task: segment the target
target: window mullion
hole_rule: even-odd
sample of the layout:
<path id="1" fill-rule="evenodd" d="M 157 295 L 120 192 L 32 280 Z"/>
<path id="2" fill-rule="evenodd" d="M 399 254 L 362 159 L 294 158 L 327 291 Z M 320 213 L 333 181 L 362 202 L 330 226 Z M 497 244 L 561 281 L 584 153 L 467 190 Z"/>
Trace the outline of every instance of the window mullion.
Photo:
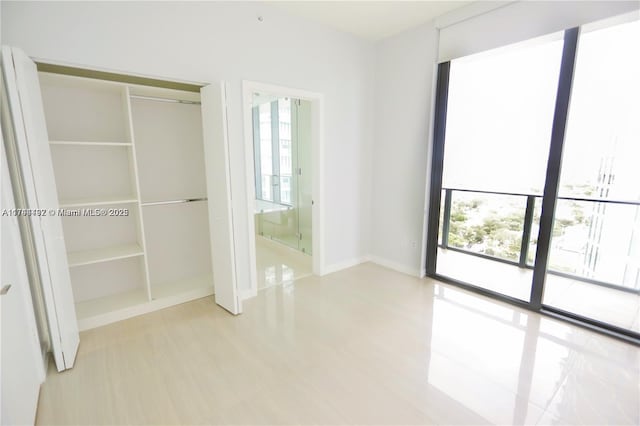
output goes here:
<path id="1" fill-rule="evenodd" d="M 427 276 L 436 274 L 436 260 L 437 252 L 440 210 L 444 160 L 444 150 L 449 82 L 450 66 L 450 62 L 440 63 L 438 69 L 435 110 L 435 117 L 430 185 L 429 212 L 428 222 L 426 272 Z"/>
<path id="2" fill-rule="evenodd" d="M 537 310 L 541 309 L 551 240 L 556 203 L 558 193 L 564 141 L 576 58 L 579 28 L 575 27 L 565 31 L 564 42 L 554 114 L 543 198 L 534 269 L 533 282 L 530 299 L 531 307 Z"/>

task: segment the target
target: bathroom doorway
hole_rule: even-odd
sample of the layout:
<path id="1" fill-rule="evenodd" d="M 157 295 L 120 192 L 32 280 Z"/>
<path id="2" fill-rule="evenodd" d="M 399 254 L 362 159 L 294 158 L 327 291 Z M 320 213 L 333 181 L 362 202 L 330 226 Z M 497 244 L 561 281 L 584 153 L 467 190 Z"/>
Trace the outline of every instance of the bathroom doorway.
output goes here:
<path id="1" fill-rule="evenodd" d="M 318 244 L 314 240 L 314 186 L 315 166 L 314 155 L 314 101 L 294 93 L 253 88 L 249 91 L 245 86 L 245 93 L 251 105 L 245 105 L 245 119 L 249 119 L 251 125 L 244 127 L 250 134 L 251 144 L 247 143 L 247 150 L 251 156 L 252 185 L 255 189 L 252 203 L 255 270 L 255 289 L 259 290 L 277 285 L 289 284 L 298 279 L 315 273 L 314 264 L 315 248 Z"/>

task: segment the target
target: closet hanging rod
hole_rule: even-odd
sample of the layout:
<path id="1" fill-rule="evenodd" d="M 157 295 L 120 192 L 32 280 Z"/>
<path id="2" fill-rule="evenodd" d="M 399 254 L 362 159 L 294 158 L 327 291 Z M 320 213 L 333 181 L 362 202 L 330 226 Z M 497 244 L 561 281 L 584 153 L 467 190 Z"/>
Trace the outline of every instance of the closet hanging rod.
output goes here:
<path id="1" fill-rule="evenodd" d="M 194 101 L 175 99 L 151 96 L 133 95 L 128 96 L 132 99 L 137 99 L 155 101 L 162 102 L 177 103 L 186 104 L 199 105 L 202 103 L 198 101 Z"/>
<path id="2" fill-rule="evenodd" d="M 186 199 L 170 200 L 162 201 L 144 202 L 140 204 L 143 206 L 163 205 L 170 204 L 175 204 L 186 203 L 203 201 L 207 201 L 209 199 L 205 197 L 202 198 L 192 198 Z"/>

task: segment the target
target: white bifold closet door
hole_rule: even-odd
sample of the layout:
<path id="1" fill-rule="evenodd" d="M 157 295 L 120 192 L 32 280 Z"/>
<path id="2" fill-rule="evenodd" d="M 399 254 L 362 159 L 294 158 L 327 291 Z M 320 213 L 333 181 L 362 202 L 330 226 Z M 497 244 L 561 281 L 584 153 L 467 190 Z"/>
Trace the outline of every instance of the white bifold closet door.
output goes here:
<path id="1" fill-rule="evenodd" d="M 38 267 L 38 275 L 43 292 L 53 354 L 58 371 L 71 368 L 74 363 L 79 343 L 79 336 L 62 227 L 61 218 L 51 212 L 59 206 L 38 77 L 35 63 L 17 48 L 2 47 L 2 67 L 5 78 L 8 102 L 15 134 L 14 157 L 20 165 L 12 164 L 19 170 L 24 207 L 46 213 L 29 216 L 32 240 Z"/>
<path id="2" fill-rule="evenodd" d="M 28 277 L 17 216 L 2 215 L 0 231 L 1 238 L 0 255 L 0 408 L 0 424 L 5 425 L 34 424 L 35 422 L 40 386 L 46 377 L 40 350 L 40 345 L 29 285 Z M 1 206 L 3 210 L 16 208 L 7 164 L 3 138 L 0 133 L 0 151 L 2 157 L 0 167 Z M 12 132 L 3 127 L 2 132 L 7 134 L 7 138 L 12 137 Z M 3 117 L 7 111 L 2 111 Z"/>
<path id="3" fill-rule="evenodd" d="M 234 315 L 242 312 L 241 302 L 238 297 L 233 226 L 233 218 L 231 202 L 231 186 L 227 124 L 226 97 L 226 85 L 224 81 L 219 84 L 212 84 L 201 89 L 201 101 L 203 124 L 203 133 L 207 188 L 209 207 L 209 225 L 211 236 L 212 265 L 214 280 L 214 289 L 216 303 Z"/>

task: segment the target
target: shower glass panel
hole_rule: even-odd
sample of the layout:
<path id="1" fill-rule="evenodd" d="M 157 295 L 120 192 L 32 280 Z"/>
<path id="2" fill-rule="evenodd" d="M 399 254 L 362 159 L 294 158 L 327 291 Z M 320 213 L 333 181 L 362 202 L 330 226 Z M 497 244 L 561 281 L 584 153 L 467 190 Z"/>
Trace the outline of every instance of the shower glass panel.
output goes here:
<path id="1" fill-rule="evenodd" d="M 297 195 L 298 205 L 299 245 L 300 250 L 308 254 L 312 255 L 312 167 L 311 144 L 311 104 L 307 101 L 298 101 L 295 109 L 296 113 L 293 116 L 296 124 L 295 128 L 297 136 L 297 141 L 295 148 L 298 169 L 294 187 Z"/>
<path id="2" fill-rule="evenodd" d="M 310 103 L 293 99 L 262 96 L 255 94 L 254 98 L 253 117 L 254 156 L 256 195 L 255 222 L 257 234 L 309 254 L 311 253 L 311 218 Z"/>

